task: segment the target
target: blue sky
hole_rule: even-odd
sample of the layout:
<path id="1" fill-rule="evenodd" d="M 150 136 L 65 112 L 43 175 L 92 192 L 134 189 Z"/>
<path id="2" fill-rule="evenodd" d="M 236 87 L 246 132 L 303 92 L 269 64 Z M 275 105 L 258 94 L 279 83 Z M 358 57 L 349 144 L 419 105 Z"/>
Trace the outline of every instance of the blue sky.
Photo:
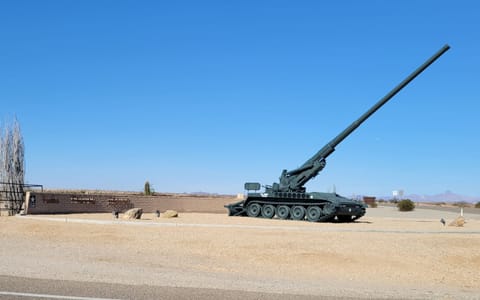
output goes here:
<path id="1" fill-rule="evenodd" d="M 343 195 L 390 195 L 393 189 L 404 189 L 406 193 L 435 194 L 450 190 L 464 195 L 480 196 L 479 120 L 480 96 L 480 4 L 474 1 L 76 1 L 1 1 L 0 6 L 0 119 L 4 122 L 16 116 L 21 124 L 26 146 L 26 180 L 50 188 L 140 190 L 148 179 L 156 191 L 242 193 L 244 181 L 258 181 L 268 185 L 277 180 L 282 170 L 298 167 L 446 43 L 453 47 L 344 141 L 328 159 L 326 169 L 307 185 L 309 191 L 325 191 L 334 186 Z"/>

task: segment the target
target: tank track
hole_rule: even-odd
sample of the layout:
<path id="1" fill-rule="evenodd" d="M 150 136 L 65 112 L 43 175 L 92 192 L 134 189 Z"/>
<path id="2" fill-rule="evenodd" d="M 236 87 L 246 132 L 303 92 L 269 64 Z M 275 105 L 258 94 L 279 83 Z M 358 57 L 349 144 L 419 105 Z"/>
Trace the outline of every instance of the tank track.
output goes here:
<path id="1" fill-rule="evenodd" d="M 327 222 L 331 221 L 342 222 L 352 222 L 362 217 L 365 213 L 365 208 L 360 206 L 356 207 L 339 207 L 327 201 L 304 201 L 300 202 L 299 199 L 258 198 L 253 199 L 249 199 L 226 205 L 225 206 L 228 210 L 228 216 L 242 216 L 268 218 L 272 218 L 276 217 L 280 219 L 305 220 L 312 222 Z"/>

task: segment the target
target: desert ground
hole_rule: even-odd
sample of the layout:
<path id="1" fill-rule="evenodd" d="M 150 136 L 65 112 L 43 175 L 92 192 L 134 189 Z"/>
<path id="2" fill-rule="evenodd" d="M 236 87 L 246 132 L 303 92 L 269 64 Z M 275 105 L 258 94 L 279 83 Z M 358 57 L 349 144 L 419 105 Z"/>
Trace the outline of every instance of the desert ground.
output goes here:
<path id="1" fill-rule="evenodd" d="M 465 213 L 466 224 L 462 227 L 443 226 L 439 219 L 444 218 L 449 224 L 460 212 L 429 209 L 417 209 L 412 212 L 398 212 L 395 207 L 380 206 L 368 209 L 364 217 L 353 223 L 315 223 L 273 219 L 262 219 L 242 217 L 229 217 L 225 214 L 180 213 L 178 218 L 168 219 L 158 218 L 152 214 L 144 214 L 141 220 L 115 219 L 109 214 L 46 215 L 7 217 L 0 217 L 0 286 L 2 275 L 22 278 L 71 280 L 89 283 L 126 284 L 138 286 L 176 287 L 260 293 L 306 298 L 319 297 L 380 299 L 384 298 L 407 299 L 480 299 L 480 214 Z"/>

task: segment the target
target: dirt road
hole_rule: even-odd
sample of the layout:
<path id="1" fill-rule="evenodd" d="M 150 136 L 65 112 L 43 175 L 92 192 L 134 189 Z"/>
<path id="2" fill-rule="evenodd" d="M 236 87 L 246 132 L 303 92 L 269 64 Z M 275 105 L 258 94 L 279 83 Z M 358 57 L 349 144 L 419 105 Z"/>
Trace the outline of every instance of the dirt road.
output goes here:
<path id="1" fill-rule="evenodd" d="M 480 220 L 466 215 L 467 222 L 463 228 L 445 227 L 439 222 L 440 217 L 451 220 L 457 214 L 422 210 L 408 215 L 386 207 L 371 209 L 359 222 L 347 224 L 317 223 L 232 217 L 220 214 L 182 214 L 176 219 L 158 219 L 148 214 L 138 221 L 113 220 L 109 214 L 39 216 L 34 219 L 22 217 L 0 218 L 0 251 L 2 258 L 0 275 L 42 279 L 79 281 L 116 284 L 201 288 L 282 294 L 364 298 L 478 299 L 480 292 L 478 281 L 480 277 Z"/>

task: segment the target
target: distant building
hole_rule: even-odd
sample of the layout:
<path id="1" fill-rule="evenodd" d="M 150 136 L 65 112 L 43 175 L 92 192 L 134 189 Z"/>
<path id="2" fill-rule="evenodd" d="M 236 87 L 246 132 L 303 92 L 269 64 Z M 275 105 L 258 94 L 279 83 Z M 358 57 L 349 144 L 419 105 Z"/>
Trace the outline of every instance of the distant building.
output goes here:
<path id="1" fill-rule="evenodd" d="M 368 196 L 363 196 L 363 202 L 368 205 L 374 204 L 376 200 L 376 197 Z"/>

